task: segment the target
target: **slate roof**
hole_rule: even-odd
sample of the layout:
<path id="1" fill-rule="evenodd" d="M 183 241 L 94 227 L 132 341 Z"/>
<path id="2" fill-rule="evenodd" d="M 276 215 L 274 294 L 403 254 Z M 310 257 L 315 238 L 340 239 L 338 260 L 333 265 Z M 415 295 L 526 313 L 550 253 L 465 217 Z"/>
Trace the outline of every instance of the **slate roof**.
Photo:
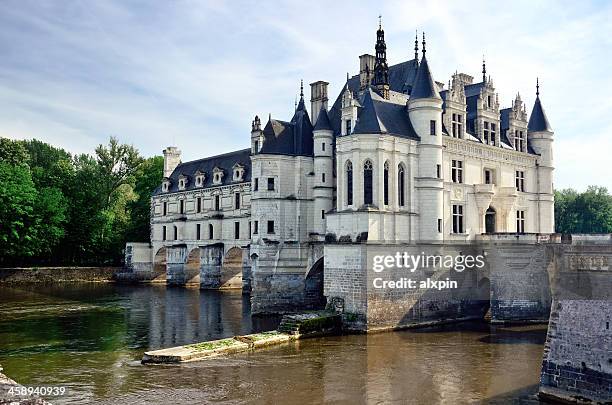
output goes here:
<path id="1" fill-rule="evenodd" d="M 205 188 L 247 182 L 251 182 L 251 171 L 250 148 L 192 161 L 181 163 L 177 166 L 170 176 L 170 185 L 168 193 L 200 189 Z M 235 182 L 233 180 L 233 166 L 237 163 L 241 164 L 244 168 L 244 173 L 243 180 Z M 216 167 L 221 168 L 224 172 L 221 185 L 212 185 L 213 175 L 213 169 Z M 205 174 L 204 185 L 201 187 L 195 187 L 195 175 L 198 170 Z M 185 175 L 188 180 L 185 190 L 178 190 L 178 180 L 180 175 Z M 153 191 L 153 195 L 163 194 L 160 186 Z"/>
<path id="2" fill-rule="evenodd" d="M 314 127 L 313 131 L 324 130 L 333 130 L 328 115 L 326 108 L 322 106 L 317 117 L 317 121 Z"/>
<path id="3" fill-rule="evenodd" d="M 263 131 L 264 141 L 259 153 L 262 154 L 273 154 L 295 156 L 313 156 L 313 128 L 302 96 L 293 117 L 290 122 L 283 121 L 270 118 Z"/>
<path id="4" fill-rule="evenodd" d="M 363 107 L 359 112 L 358 119 L 352 134 L 369 133 L 388 134 L 418 140 L 420 139 L 413 127 L 409 119 L 406 104 L 393 103 L 386 100 L 381 97 L 369 86 L 364 93 L 362 103 Z"/>
<path id="5" fill-rule="evenodd" d="M 435 84 L 430 71 L 426 57 L 423 57 L 417 71 L 412 90 L 410 94 L 411 99 L 431 98 L 440 99 L 440 96 L 437 89 L 437 85 Z"/>
<path id="6" fill-rule="evenodd" d="M 528 124 L 528 132 L 547 131 L 552 132 L 552 129 L 550 125 L 540 101 L 539 94 L 536 98 L 530 117 Z"/>

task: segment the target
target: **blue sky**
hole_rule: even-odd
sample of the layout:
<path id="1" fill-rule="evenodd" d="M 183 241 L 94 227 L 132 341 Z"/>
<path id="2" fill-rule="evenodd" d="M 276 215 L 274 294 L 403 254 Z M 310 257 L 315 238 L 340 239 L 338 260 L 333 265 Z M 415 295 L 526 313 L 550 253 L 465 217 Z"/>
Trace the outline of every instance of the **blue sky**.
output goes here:
<path id="1" fill-rule="evenodd" d="M 612 58 L 612 2 L 539 1 L 487 2 L 398 1 L 378 2 L 341 2 L 135 1 L 51 1 L 3 0 L 0 4 L 0 136 L 15 138 L 38 138 L 74 152 L 89 152 L 112 135 L 134 145 L 145 155 L 159 154 L 164 147 L 174 143 L 182 150 L 185 161 L 249 146 L 250 121 L 255 114 L 289 120 L 301 77 L 307 83 L 322 79 L 330 82 L 330 96 L 335 99 L 348 73 L 358 73 L 358 54 L 373 53 L 378 16 L 382 13 L 390 65 L 412 58 L 415 29 L 427 32 L 427 55 L 435 79 L 445 83 L 456 69 L 480 78 L 482 54 L 486 55 L 488 73 L 492 76 L 503 107 L 509 106 L 518 91 L 530 110 L 535 96 L 535 78 L 540 77 L 542 101 L 555 132 L 555 186 L 583 189 L 590 184 L 604 185 L 612 191 L 612 119 Z"/>

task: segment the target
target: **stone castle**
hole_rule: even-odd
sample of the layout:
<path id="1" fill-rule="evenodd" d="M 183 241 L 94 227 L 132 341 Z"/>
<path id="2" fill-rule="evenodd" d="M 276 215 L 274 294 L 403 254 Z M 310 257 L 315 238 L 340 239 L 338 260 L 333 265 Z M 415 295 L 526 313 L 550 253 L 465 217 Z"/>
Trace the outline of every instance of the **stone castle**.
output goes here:
<path id="1" fill-rule="evenodd" d="M 127 266 L 152 279 L 180 285 L 196 285 L 206 288 L 241 288 L 250 292 L 253 312 L 283 312 L 287 310 L 322 307 L 329 296 L 324 290 L 324 257 L 346 246 L 358 244 L 398 245 L 471 243 L 495 234 L 550 234 L 554 232 L 553 171 L 553 133 L 542 106 L 537 85 L 536 100 L 529 117 L 518 93 L 508 108 L 502 108 L 483 60 L 481 81 L 465 73 L 455 73 L 447 83 L 435 82 L 426 56 L 425 35 L 420 45 L 416 38 L 413 59 L 388 67 L 384 31 L 380 25 L 376 33 L 375 55 L 366 54 L 359 56 L 359 73 L 348 78 L 332 105 L 328 104 L 328 82 L 318 80 L 310 85 L 310 113 L 307 109 L 302 89 L 293 117 L 288 121 L 271 118 L 264 125 L 257 115 L 252 122 L 250 148 L 188 162 L 181 162 L 181 153 L 175 146 L 164 149 L 164 181 L 151 197 L 151 244 L 128 244 L 126 251 Z"/>

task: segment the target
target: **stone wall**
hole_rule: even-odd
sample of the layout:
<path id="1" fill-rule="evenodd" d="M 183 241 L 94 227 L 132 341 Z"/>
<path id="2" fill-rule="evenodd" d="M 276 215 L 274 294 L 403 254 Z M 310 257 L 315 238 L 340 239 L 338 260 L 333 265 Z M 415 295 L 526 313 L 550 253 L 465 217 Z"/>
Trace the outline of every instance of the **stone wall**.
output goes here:
<path id="1" fill-rule="evenodd" d="M 35 268 L 0 268 L 0 283 L 12 283 L 35 282 L 45 283 L 58 282 L 108 282 L 113 281 L 115 275 L 119 273 L 122 269 L 118 267 L 39 267 Z"/>

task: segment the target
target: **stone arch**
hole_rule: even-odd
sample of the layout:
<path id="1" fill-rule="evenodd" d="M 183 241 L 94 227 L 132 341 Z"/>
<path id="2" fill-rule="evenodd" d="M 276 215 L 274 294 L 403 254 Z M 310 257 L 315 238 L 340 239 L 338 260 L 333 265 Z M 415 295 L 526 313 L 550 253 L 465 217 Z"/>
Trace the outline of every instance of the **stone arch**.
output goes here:
<path id="1" fill-rule="evenodd" d="M 353 205 L 353 198 L 354 192 L 353 185 L 354 181 L 353 174 L 354 176 L 353 170 L 353 166 L 351 160 L 347 160 L 345 164 L 346 182 L 346 202 L 347 206 Z"/>
<path id="2" fill-rule="evenodd" d="M 242 288 L 243 253 L 241 247 L 231 247 L 226 253 L 223 258 L 223 262 L 221 270 L 220 288 L 227 289 Z"/>
<path id="3" fill-rule="evenodd" d="M 363 164 L 363 178 L 362 182 L 363 188 L 362 192 L 363 194 L 363 205 L 372 205 L 374 201 L 373 181 L 374 175 L 373 165 L 371 159 L 366 159 Z"/>
<path id="4" fill-rule="evenodd" d="M 197 285 L 199 288 L 200 280 L 201 256 L 201 251 L 198 246 L 190 251 L 187 257 L 184 267 L 185 278 L 184 280 L 186 285 Z"/>
<path id="5" fill-rule="evenodd" d="M 326 299 L 323 288 L 324 284 L 324 258 L 320 257 L 313 265 L 305 276 L 304 293 L 304 305 L 306 309 L 324 309 L 326 305 Z"/>
<path id="6" fill-rule="evenodd" d="M 156 282 L 165 283 L 167 276 L 167 250 L 165 246 L 164 246 L 159 249 L 155 255 L 153 263 L 153 273 L 151 279 L 152 282 Z"/>
<path id="7" fill-rule="evenodd" d="M 489 206 L 485 213 L 485 233 L 489 233 L 488 234 L 497 232 L 496 231 L 496 211 L 494 207 L 493 206 Z"/>

